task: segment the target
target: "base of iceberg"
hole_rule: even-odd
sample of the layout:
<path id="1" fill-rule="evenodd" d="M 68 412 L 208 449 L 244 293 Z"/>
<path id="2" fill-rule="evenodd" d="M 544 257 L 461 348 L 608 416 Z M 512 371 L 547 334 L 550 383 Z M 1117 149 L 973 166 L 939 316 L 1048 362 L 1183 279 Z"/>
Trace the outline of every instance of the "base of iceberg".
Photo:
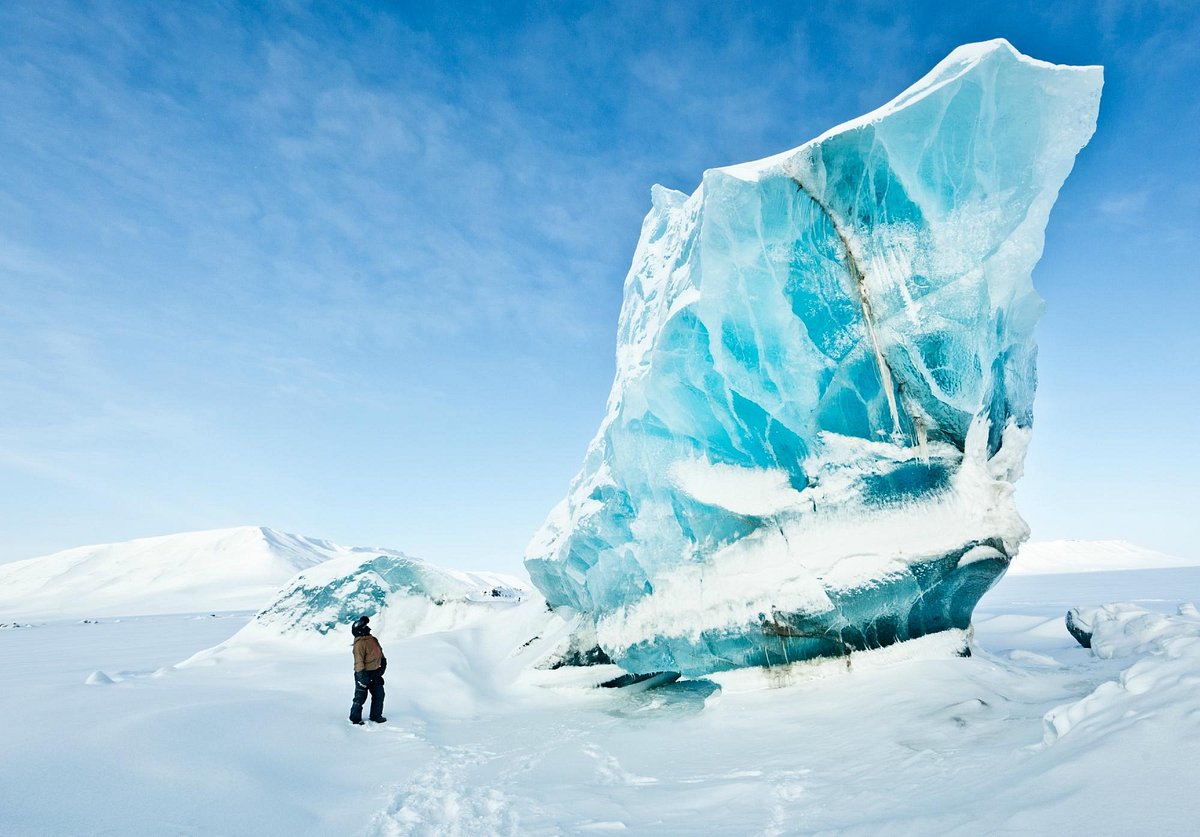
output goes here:
<path id="1" fill-rule="evenodd" d="M 980 599 L 1004 573 L 1009 561 L 999 540 L 981 544 L 973 543 L 940 558 L 908 564 L 895 573 L 852 588 L 828 591 L 832 608 L 823 612 L 772 610 L 743 625 L 705 630 L 694 636 L 660 635 L 624 648 L 620 665 L 637 672 L 651 669 L 665 659 L 675 660 L 679 674 L 694 676 L 734 668 L 754 666 L 772 667 L 817 657 L 839 657 L 953 629 L 965 630 L 970 627 L 972 611 Z"/>

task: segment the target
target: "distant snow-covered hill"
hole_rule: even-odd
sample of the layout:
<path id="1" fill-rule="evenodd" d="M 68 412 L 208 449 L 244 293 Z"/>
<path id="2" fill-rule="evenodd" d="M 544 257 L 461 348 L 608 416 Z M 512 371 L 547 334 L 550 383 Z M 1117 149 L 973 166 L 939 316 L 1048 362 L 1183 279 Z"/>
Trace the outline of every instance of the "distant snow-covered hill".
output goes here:
<path id="1" fill-rule="evenodd" d="M 37 558 L 0 565 L 0 616 L 28 618 L 123 616 L 220 610 L 249 610 L 261 608 L 293 575 L 334 558 L 374 555 L 402 555 L 394 550 L 344 547 L 327 541 L 288 534 L 264 527 L 242 527 L 137 539 L 127 542 L 74 548 Z"/>
<path id="2" fill-rule="evenodd" d="M 1020 575 L 1052 574 L 1170 568 L 1200 565 L 1200 559 L 1187 560 L 1118 540 L 1085 541 L 1081 540 L 1054 540 L 1026 543 L 1013 560 L 1009 572 Z"/>

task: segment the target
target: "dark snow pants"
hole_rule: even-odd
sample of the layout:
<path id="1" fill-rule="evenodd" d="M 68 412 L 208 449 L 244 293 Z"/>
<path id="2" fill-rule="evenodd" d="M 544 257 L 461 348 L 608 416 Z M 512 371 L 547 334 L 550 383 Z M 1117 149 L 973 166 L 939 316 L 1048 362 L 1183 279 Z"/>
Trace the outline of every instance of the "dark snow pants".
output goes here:
<path id="1" fill-rule="evenodd" d="M 357 723 L 362 722 L 362 711 L 369 691 L 371 698 L 369 720 L 379 722 L 383 717 L 384 687 L 383 670 L 378 669 L 371 671 L 355 672 L 355 689 L 350 716 L 351 721 Z"/>

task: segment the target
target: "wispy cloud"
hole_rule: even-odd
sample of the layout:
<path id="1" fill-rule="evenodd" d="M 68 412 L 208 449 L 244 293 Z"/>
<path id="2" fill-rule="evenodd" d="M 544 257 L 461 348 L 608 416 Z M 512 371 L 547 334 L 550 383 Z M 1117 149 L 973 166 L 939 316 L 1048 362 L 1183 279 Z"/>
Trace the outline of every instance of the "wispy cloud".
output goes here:
<path id="1" fill-rule="evenodd" d="M 491 4 L 143 4 L 20 1 L 0 4 L 0 492 L 34 513 L 36 488 L 80 482 L 121 497 L 122 512 L 78 509 L 78 531 L 117 519 L 131 530 L 151 519 L 196 521 L 237 513 L 236 522 L 369 521 L 363 540 L 386 541 L 394 530 L 462 531 L 460 504 L 504 527 L 445 547 L 514 555 L 570 471 L 607 393 L 620 288 L 653 182 L 691 191 L 704 169 L 780 151 L 891 98 L 960 41 L 1004 35 L 1083 50 L 1107 43 L 1116 57 L 1115 90 L 1126 58 L 1160 92 L 1178 81 L 1196 21 L 1173 6 L 1066 14 L 1029 1 L 1007 10 L 902 7 L 884 1 L 771 7 L 650 3 L 542 4 L 503 9 Z M 1138 186 L 1116 190 L 1096 177 L 1083 218 L 1129 219 L 1184 200 L 1181 186 L 1147 175 L 1146 136 L 1163 135 L 1142 113 L 1160 113 L 1131 93 L 1107 98 L 1104 112 L 1145 130 L 1088 151 Z M 11 515 L 0 523 L 0 539 L 43 537 Z"/>
<path id="2" fill-rule="evenodd" d="M 1151 199 L 1151 192 L 1148 188 L 1134 191 L 1117 193 L 1104 198 L 1099 204 L 1098 208 L 1100 212 L 1112 219 L 1129 223 L 1138 220 L 1149 206 Z"/>

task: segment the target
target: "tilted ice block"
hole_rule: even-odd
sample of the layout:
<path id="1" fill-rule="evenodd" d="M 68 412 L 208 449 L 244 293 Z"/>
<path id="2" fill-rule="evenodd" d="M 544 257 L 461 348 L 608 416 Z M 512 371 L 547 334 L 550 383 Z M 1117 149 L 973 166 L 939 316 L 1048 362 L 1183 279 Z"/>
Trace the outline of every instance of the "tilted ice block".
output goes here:
<path id="1" fill-rule="evenodd" d="M 295 575 L 254 618 L 242 633 L 254 636 L 342 635 L 348 633 L 350 624 L 360 616 L 370 616 L 375 633 L 392 640 L 435 630 L 446 630 L 466 623 L 501 605 L 519 600 L 525 592 L 516 580 L 496 573 L 472 573 L 445 569 L 395 551 L 355 550 L 352 554 L 326 561 Z"/>
<path id="2" fill-rule="evenodd" d="M 1077 154 L 1094 131 L 1102 83 L 1102 68 L 1056 66 L 1029 59 L 1000 40 L 958 48 L 923 79 L 888 105 L 788 152 L 761 161 L 711 170 L 691 197 L 657 186 L 626 283 L 618 330 L 617 371 L 606 415 L 570 491 L 530 544 L 525 566 L 550 603 L 591 613 L 602 649 L 631 672 L 670 670 L 689 674 L 838 654 L 968 625 L 974 604 L 1003 572 L 1027 530 L 1011 499 L 1029 434 L 1036 377 L 1033 330 L 1043 305 L 1030 283 L 1050 210 Z"/>

